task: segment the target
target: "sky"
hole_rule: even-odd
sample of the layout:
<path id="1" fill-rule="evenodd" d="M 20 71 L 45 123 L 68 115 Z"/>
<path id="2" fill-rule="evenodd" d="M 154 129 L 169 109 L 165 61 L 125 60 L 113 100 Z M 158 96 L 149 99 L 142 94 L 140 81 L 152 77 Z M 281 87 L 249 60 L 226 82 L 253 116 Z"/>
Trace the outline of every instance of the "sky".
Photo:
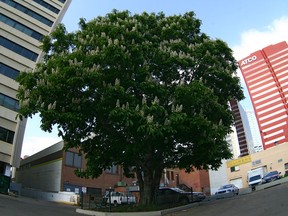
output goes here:
<path id="1" fill-rule="evenodd" d="M 115 9 L 120 11 L 127 10 L 133 14 L 145 12 L 152 13 L 164 12 L 166 16 L 183 14 L 189 11 L 194 11 L 196 17 L 202 21 L 201 30 L 213 39 L 220 39 L 226 42 L 230 48 L 234 51 L 234 56 L 237 60 L 241 60 L 253 52 L 270 45 L 283 41 L 288 41 L 288 7 L 287 0 L 196 0 L 147 0 L 143 1 L 129 0 L 73 0 L 62 21 L 68 32 L 77 31 L 79 19 L 84 18 L 88 21 L 96 17 L 105 15 Z M 23 146 L 21 156 L 34 154 L 56 143 L 62 139 L 57 136 L 56 128 L 50 133 L 41 131 L 40 126 L 40 120 L 39 116 L 35 116 L 31 119 L 29 118 L 27 124 L 23 142 Z M 248 99 L 242 102 L 244 109 L 250 109 L 251 105 Z M 245 88 L 244 82 L 242 82 L 243 88 Z M 247 98 L 248 94 L 244 91 Z M 240 79 L 241 75 L 239 71 Z"/>

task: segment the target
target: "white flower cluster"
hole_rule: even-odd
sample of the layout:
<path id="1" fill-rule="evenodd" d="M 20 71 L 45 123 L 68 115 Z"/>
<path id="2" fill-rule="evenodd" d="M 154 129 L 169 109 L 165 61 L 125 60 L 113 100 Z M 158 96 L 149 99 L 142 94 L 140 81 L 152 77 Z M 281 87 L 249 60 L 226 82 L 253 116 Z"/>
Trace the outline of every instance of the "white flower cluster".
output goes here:
<path id="1" fill-rule="evenodd" d="M 77 58 L 74 58 L 74 60 L 70 60 L 72 59 L 68 60 L 69 62 L 69 66 L 82 66 L 83 62 L 84 61 L 79 61 L 78 63 Z"/>
<path id="2" fill-rule="evenodd" d="M 53 104 L 50 103 L 48 106 L 48 110 L 55 110 L 56 106 L 56 102 L 55 100 Z"/>
<path id="3" fill-rule="evenodd" d="M 82 99 L 76 98 L 72 98 L 72 103 L 76 104 L 80 104 L 81 100 Z"/>
<path id="4" fill-rule="evenodd" d="M 177 103 L 176 108 L 173 103 L 171 110 L 173 111 L 171 112 L 177 112 L 178 113 L 182 112 L 183 108 L 183 107 L 182 103 L 181 105 L 179 105 Z"/>
<path id="5" fill-rule="evenodd" d="M 146 116 L 147 122 L 148 123 L 153 123 L 154 117 L 153 115 L 148 114 L 147 118 Z"/>
<path id="6" fill-rule="evenodd" d="M 36 83 L 37 81 L 37 85 L 45 85 L 45 80 L 43 79 L 37 79 Z"/>

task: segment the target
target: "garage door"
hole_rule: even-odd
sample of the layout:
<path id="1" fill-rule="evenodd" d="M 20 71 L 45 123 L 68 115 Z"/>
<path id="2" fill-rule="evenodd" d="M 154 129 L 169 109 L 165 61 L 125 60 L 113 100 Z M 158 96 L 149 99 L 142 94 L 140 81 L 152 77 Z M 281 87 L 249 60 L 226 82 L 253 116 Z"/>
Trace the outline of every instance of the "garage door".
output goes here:
<path id="1" fill-rule="evenodd" d="M 243 185 L 242 178 L 240 178 L 236 179 L 230 180 L 230 183 L 233 184 L 239 188 L 243 188 Z"/>

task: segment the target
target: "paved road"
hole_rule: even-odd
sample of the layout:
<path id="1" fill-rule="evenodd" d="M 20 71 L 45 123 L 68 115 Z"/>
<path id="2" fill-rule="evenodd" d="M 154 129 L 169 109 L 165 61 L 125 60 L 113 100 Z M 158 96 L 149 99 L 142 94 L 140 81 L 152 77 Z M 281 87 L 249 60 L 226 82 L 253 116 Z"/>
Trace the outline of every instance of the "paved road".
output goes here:
<path id="1" fill-rule="evenodd" d="M 54 203 L 45 201 L 41 201 L 33 199 L 22 197 L 13 197 L 6 195 L 0 194 L 0 215 L 3 216 L 81 216 L 81 214 L 76 213 L 76 208 L 72 206 L 61 204 Z"/>
<path id="2" fill-rule="evenodd" d="M 288 183 L 284 184 L 278 185 L 273 187 L 258 191 L 253 192 L 249 194 L 241 195 L 235 197 L 201 203 L 201 205 L 179 212 L 168 215 L 171 216 L 233 216 L 288 216 Z"/>

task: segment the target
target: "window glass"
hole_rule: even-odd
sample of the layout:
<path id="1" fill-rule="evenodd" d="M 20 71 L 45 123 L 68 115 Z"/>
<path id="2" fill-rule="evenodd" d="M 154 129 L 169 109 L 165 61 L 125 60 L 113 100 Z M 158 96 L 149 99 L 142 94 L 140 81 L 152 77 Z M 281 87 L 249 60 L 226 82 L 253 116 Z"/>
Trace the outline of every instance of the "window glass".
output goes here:
<path id="1" fill-rule="evenodd" d="M 80 155 L 77 154 L 79 153 L 67 151 L 66 154 L 65 165 L 75 167 L 77 168 L 81 168 L 82 166 L 82 156 Z"/>
<path id="2" fill-rule="evenodd" d="M 117 174 L 117 165 L 114 165 L 108 169 L 105 170 L 106 173 L 115 174 Z"/>
<path id="3" fill-rule="evenodd" d="M 81 155 L 75 154 L 74 152 L 74 167 L 81 168 L 82 166 L 82 159 Z"/>
<path id="4" fill-rule="evenodd" d="M 1 93 L 0 94 L 0 106 L 2 106 L 17 112 L 19 109 L 19 104 L 18 100 L 12 98 Z"/>
<path id="5" fill-rule="evenodd" d="M 33 61 L 36 61 L 38 56 L 37 54 L 32 51 L 25 48 L 20 45 L 13 42 L 4 37 L 0 36 L 0 45 L 1 45 L 10 50 L 15 52 L 16 53 Z"/>
<path id="6" fill-rule="evenodd" d="M 60 10 L 56 8 L 48 3 L 42 0 L 32 0 L 35 2 L 46 8 L 51 11 L 57 14 L 58 14 Z"/>
<path id="7" fill-rule="evenodd" d="M 0 62 L 0 74 L 2 74 L 6 76 L 15 80 L 17 76 L 18 76 L 20 72 L 19 71 L 4 64 Z"/>
<path id="8" fill-rule="evenodd" d="M 12 7 L 30 16 L 46 25 L 50 26 L 50 28 L 53 24 L 54 23 L 50 20 L 33 11 L 22 5 L 18 3 L 13 1 L 14 0 L 0 0 L 0 2 L 3 2 Z"/>
<path id="9" fill-rule="evenodd" d="M 0 140 L 8 143 L 13 144 L 14 134 L 15 134 L 14 132 L 9 130 L 2 127 L 0 127 Z"/>
<path id="10" fill-rule="evenodd" d="M 13 143 L 14 136 L 14 132 L 10 131 L 8 131 L 7 142 L 11 144 Z"/>
<path id="11" fill-rule="evenodd" d="M 4 130 L 6 129 L 0 127 L 0 140 L 2 141 L 6 141 L 7 133 L 8 132 Z"/>
<path id="12" fill-rule="evenodd" d="M 41 40 L 43 37 L 43 35 L 24 25 L 20 23 L 15 20 L 14 20 L 9 17 L 5 16 L 5 15 L 0 13 L 0 21 L 20 31 L 27 35 L 32 37 L 36 39 L 37 40 Z"/>
<path id="13" fill-rule="evenodd" d="M 67 153 L 66 151 L 66 155 L 65 164 L 69 166 L 73 166 L 73 153 L 68 151 Z"/>

